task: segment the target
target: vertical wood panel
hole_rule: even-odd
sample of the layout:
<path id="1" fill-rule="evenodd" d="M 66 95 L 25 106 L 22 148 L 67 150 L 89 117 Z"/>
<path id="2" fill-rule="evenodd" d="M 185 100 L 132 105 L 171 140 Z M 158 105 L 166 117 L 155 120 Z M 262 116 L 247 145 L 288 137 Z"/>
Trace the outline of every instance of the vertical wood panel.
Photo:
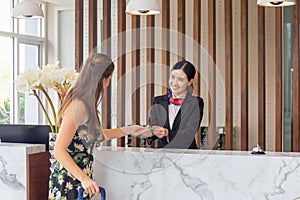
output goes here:
<path id="1" fill-rule="evenodd" d="M 78 72 L 83 62 L 83 22 L 83 1 L 81 0 L 75 0 L 75 68 Z"/>
<path id="2" fill-rule="evenodd" d="M 249 24 L 248 23 L 249 28 L 248 37 L 249 42 L 248 45 L 249 46 L 248 53 L 250 59 L 248 60 L 249 64 L 248 72 L 249 82 L 248 88 L 249 90 L 248 102 L 249 106 L 249 111 L 248 115 L 249 119 L 248 121 L 249 125 L 248 130 L 249 128 L 249 146 L 250 148 L 258 144 L 258 119 L 257 115 L 258 109 L 258 75 L 257 77 L 258 71 L 258 56 L 257 52 L 258 46 L 258 25 L 257 27 L 258 18 L 257 20 L 258 14 L 257 10 L 258 8 L 256 2 L 252 1 L 248 1 L 248 8 L 249 12 L 248 16 Z"/>
<path id="3" fill-rule="evenodd" d="M 248 0 L 241 0 L 241 150 L 248 150 Z"/>
<path id="4" fill-rule="evenodd" d="M 148 120 L 149 118 L 149 112 L 152 104 L 152 100 L 154 96 L 154 88 L 155 64 L 155 57 L 154 59 L 155 53 L 155 44 L 154 46 L 155 40 L 155 35 L 154 31 L 155 21 L 155 17 L 153 16 L 147 16 L 147 28 L 148 26 L 147 35 L 147 80 L 147 84 L 146 91 L 147 89 L 146 102 L 146 112 L 147 110 L 146 116 Z M 150 147 L 150 145 L 146 144 L 147 147 Z"/>
<path id="5" fill-rule="evenodd" d="M 122 0 L 118 0 L 118 35 L 119 33 L 118 42 L 118 56 L 119 54 L 118 61 L 118 79 L 117 77 L 118 83 L 118 99 L 117 112 L 117 116 L 118 126 L 124 126 L 125 124 L 125 91 L 126 85 L 125 78 L 123 77 L 126 72 L 126 32 L 125 34 L 126 28 L 126 16 L 125 12 L 126 6 L 126 1 Z M 117 139 L 117 146 L 125 147 L 125 137 L 122 137 Z"/>
<path id="6" fill-rule="evenodd" d="M 265 9 L 265 67 L 265 121 L 265 150 L 270 151 L 275 151 L 276 121 L 276 106 L 275 108 L 276 102 L 276 61 L 275 57 L 276 53 L 275 38 L 275 8 L 271 8 L 269 9 Z"/>
<path id="7" fill-rule="evenodd" d="M 232 109 L 233 102 L 232 81 L 232 49 L 232 0 L 226 0 L 225 3 L 225 55 L 225 67 L 226 79 L 225 77 L 226 98 L 226 126 L 225 124 L 226 138 L 225 147 L 227 150 L 231 150 L 233 146 L 233 136 L 232 138 L 233 132 L 233 107 Z"/>
<path id="8" fill-rule="evenodd" d="M 201 25 L 201 4 L 200 0 L 194 0 L 194 6 L 193 4 L 194 10 L 194 21 L 193 28 L 194 50 L 193 61 L 196 68 L 197 72 L 195 76 L 193 87 L 194 89 L 194 94 L 198 96 L 200 95 L 200 78 L 201 78 L 199 73 L 201 64 L 200 65 L 201 59 L 200 60 L 201 45 L 201 29 L 200 31 Z"/>
<path id="9" fill-rule="evenodd" d="M 194 10 L 193 27 L 193 34 L 194 46 L 193 60 L 195 68 L 196 68 L 196 72 L 193 85 L 193 91 L 194 95 L 199 96 L 200 96 L 200 70 L 200 66 L 201 58 L 200 60 L 201 45 L 200 47 L 201 39 L 201 29 L 200 31 L 201 25 L 201 4 L 200 0 L 194 0 L 193 5 Z M 196 142 L 199 149 L 201 148 L 201 134 L 200 130 L 199 130 L 196 135 Z"/>
<path id="10" fill-rule="evenodd" d="M 49 159 L 50 159 L 50 155 L 48 151 L 39 153 L 31 154 L 27 154 L 26 159 L 26 184 L 28 187 L 26 188 L 27 192 L 27 199 L 33 200 L 48 199 L 49 184 L 50 169 L 49 171 L 50 164 Z M 2 199 L 7 199 L 3 197 Z"/>
<path id="11" fill-rule="evenodd" d="M 93 50 L 97 45 L 97 0 L 89 0 L 89 4 L 88 8 L 89 10 L 88 14 L 89 18 L 89 52 L 92 52 Z"/>
<path id="12" fill-rule="evenodd" d="M 111 55 L 111 44 L 110 40 L 111 36 L 111 1 L 109 0 L 103 0 L 103 16 L 102 39 L 103 43 L 102 48 L 102 52 L 110 57 Z M 103 128 L 111 128 L 111 86 L 108 86 L 110 87 L 106 88 L 104 95 L 103 93 L 102 104 L 102 124 Z"/>
<path id="13" fill-rule="evenodd" d="M 170 51 L 169 53 L 170 47 L 170 36 L 169 32 L 170 26 L 170 0 L 162 0 L 162 26 L 163 30 L 162 37 L 162 65 L 164 68 L 162 71 L 162 83 L 166 85 L 167 86 L 169 74 L 170 58 Z M 162 86 L 162 94 L 167 93 L 167 87 Z"/>
<path id="14" fill-rule="evenodd" d="M 216 23 L 216 13 L 215 0 L 209 0 L 208 3 L 208 53 L 211 58 L 208 62 L 208 66 L 209 82 L 208 84 L 210 101 L 209 102 L 209 117 L 210 123 L 209 121 L 208 138 L 208 145 L 209 149 L 212 149 L 216 144 L 217 139 L 216 136 L 216 82 L 216 68 L 215 64 L 216 60 L 216 33 L 215 29 Z"/>
<path id="15" fill-rule="evenodd" d="M 265 136 L 266 138 L 265 127 L 265 83 L 265 61 L 265 12 L 265 8 L 260 6 L 258 8 L 258 131 L 259 129 L 258 136 L 258 141 L 259 145 L 264 147 L 264 149 L 266 145 Z"/>
<path id="16" fill-rule="evenodd" d="M 132 30 L 133 28 L 132 37 L 132 50 L 133 48 L 132 55 L 132 86 L 133 90 L 132 97 L 132 119 L 134 124 L 140 124 L 140 78 L 139 80 L 140 74 L 140 23 L 140 16 L 132 16 Z M 139 145 L 139 139 L 137 138 L 132 137 L 132 147 L 138 147 Z"/>
<path id="17" fill-rule="evenodd" d="M 276 50 L 275 48 L 276 54 L 275 58 L 276 72 L 276 127 L 275 132 L 276 130 L 275 137 L 275 151 L 281 152 L 282 150 L 282 122 L 283 124 L 282 117 L 282 87 L 282 75 L 283 77 L 282 70 L 282 8 L 275 8 L 275 42 Z"/>
<path id="18" fill-rule="evenodd" d="M 185 60 L 185 32 L 186 34 L 185 27 L 186 18 L 185 9 L 185 0 L 178 0 L 178 14 L 177 12 L 178 18 L 178 38 L 178 60 Z"/>
<path id="19" fill-rule="evenodd" d="M 295 152 L 299 152 L 299 145 L 300 123 L 300 90 L 299 92 L 300 88 L 299 86 L 300 82 L 299 55 L 299 0 L 297 0 L 296 4 L 293 8 L 293 20 L 292 18 L 293 40 L 292 42 L 293 46 L 293 65 L 292 86 L 292 91 L 293 97 L 292 101 L 293 103 L 292 128 L 292 151 Z"/>

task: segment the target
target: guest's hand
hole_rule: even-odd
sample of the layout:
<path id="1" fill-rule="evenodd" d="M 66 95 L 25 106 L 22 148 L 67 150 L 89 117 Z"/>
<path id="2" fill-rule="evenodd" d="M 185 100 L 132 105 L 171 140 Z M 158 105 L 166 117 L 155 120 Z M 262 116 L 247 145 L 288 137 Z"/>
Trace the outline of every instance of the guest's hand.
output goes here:
<path id="1" fill-rule="evenodd" d="M 149 126 L 144 127 L 144 130 L 140 132 L 140 136 L 147 137 L 151 137 L 155 135 L 156 136 L 159 138 L 161 138 L 165 136 L 168 136 L 168 129 L 162 128 L 164 127 L 156 126 L 151 126 L 147 125 Z"/>
<path id="2" fill-rule="evenodd" d="M 100 190 L 99 192 L 99 187 L 97 183 L 92 179 L 88 177 L 85 177 L 81 182 L 82 186 L 87 194 L 89 194 L 89 196 L 91 196 L 95 194 L 99 194 Z"/>
<path id="3" fill-rule="evenodd" d="M 142 134 L 145 128 L 146 127 L 144 127 L 140 125 L 132 125 L 130 126 L 120 127 L 121 130 L 125 133 L 126 133 L 126 135 L 138 136 L 138 135 Z"/>

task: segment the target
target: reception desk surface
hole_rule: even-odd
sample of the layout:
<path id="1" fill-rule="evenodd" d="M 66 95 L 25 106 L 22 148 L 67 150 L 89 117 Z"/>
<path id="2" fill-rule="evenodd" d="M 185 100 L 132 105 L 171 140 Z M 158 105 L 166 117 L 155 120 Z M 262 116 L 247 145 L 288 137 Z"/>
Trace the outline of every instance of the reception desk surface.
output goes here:
<path id="1" fill-rule="evenodd" d="M 32 144 L 10 143 L 0 143 L 0 191 L 1 199 L 12 200 L 23 200 L 28 199 L 28 186 L 29 181 L 27 165 L 28 165 L 27 155 L 33 155 L 41 152 L 45 152 L 45 145 L 39 144 Z"/>
<path id="2" fill-rule="evenodd" d="M 282 153 L 268 152 L 264 155 L 252 155 L 251 152 L 243 151 L 218 151 L 196 150 L 162 149 L 118 148 L 103 147 L 95 150 L 94 155 L 94 161 L 95 177 L 97 182 L 106 189 L 108 200 L 170 200 L 180 200 L 184 199 L 193 200 L 248 200 L 246 199 L 257 200 L 263 199 L 270 200 L 291 200 L 300 199 L 300 153 Z"/>

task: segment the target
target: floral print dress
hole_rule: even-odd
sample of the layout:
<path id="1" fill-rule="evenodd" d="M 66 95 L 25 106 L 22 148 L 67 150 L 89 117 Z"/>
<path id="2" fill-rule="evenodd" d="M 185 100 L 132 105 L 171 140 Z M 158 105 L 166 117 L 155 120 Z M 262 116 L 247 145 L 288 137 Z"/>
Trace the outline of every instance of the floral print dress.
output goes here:
<path id="1" fill-rule="evenodd" d="M 104 136 L 100 130 L 94 140 L 88 134 L 88 129 L 89 125 L 87 122 L 86 124 L 79 126 L 70 144 L 67 149 L 68 152 L 75 162 L 89 177 L 93 178 L 93 172 L 92 168 L 93 160 L 93 155 L 92 155 L 94 146 L 98 146 L 104 140 Z M 79 181 L 74 177 L 70 174 L 68 172 L 58 161 L 54 169 L 54 170 L 50 176 L 49 187 L 49 200 L 74 200 L 78 199 L 78 192 L 81 185 L 80 181 Z M 88 195 L 84 193 L 84 200 L 92 199 Z"/>

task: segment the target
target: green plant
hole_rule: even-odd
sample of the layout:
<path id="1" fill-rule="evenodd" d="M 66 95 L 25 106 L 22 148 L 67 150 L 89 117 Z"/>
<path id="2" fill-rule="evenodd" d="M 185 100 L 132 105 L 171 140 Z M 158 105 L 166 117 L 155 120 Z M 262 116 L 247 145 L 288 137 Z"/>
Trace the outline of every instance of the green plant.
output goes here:
<path id="1" fill-rule="evenodd" d="M 19 122 L 21 123 L 25 123 L 25 96 L 24 94 L 20 94 L 19 99 Z"/>
<path id="2" fill-rule="evenodd" d="M 1 104 L 0 106 L 0 123 L 3 124 L 9 124 L 10 122 L 10 100 L 11 99 L 8 98 L 4 99 L 2 106 Z"/>

